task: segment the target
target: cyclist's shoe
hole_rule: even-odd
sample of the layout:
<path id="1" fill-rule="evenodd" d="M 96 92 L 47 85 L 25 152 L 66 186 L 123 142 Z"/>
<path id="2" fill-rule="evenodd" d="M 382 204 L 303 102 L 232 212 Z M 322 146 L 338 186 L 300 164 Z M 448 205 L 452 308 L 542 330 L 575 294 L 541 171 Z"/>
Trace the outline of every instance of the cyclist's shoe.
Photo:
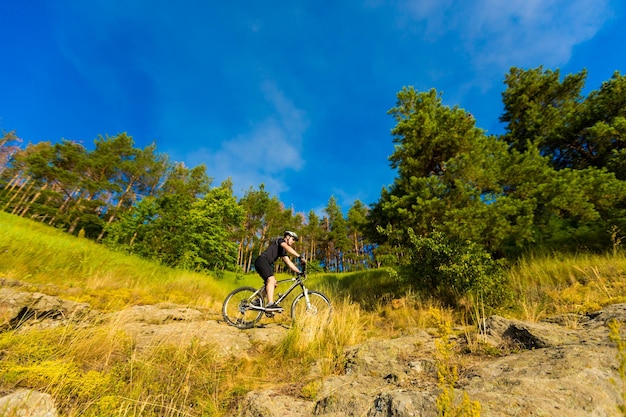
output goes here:
<path id="1" fill-rule="evenodd" d="M 273 303 L 266 305 L 265 310 L 267 312 L 277 312 L 279 313 L 284 311 L 284 309 L 274 303 Z"/>

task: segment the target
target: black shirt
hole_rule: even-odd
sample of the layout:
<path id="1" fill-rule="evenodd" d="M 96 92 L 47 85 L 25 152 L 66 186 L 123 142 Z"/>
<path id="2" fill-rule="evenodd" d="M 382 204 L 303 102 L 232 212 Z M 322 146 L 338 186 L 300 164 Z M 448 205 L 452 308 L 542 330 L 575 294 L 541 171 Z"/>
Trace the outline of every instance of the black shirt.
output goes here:
<path id="1" fill-rule="evenodd" d="M 261 255 L 266 257 L 272 264 L 280 257 L 288 256 L 288 252 L 281 246 L 282 242 L 285 242 L 284 238 L 280 237 L 279 238 L 271 242 L 269 246 Z"/>

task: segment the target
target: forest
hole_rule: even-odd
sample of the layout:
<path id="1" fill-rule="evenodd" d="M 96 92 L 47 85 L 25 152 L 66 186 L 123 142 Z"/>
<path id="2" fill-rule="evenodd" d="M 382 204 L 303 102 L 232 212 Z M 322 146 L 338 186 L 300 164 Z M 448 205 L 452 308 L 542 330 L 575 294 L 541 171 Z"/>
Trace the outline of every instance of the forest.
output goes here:
<path id="1" fill-rule="evenodd" d="M 0 134 L 0 209 L 131 254 L 135 254 L 172 267 L 196 271 L 250 271 L 255 256 L 287 227 L 302 236 L 299 246 L 313 268 L 329 271 L 351 271 L 382 267 L 451 304 L 464 295 L 479 292 L 491 305 L 506 298 L 501 282 L 504 269 L 521 256 L 546 252 L 606 252 L 618 248 L 626 230 L 626 78 L 617 72 L 597 89 L 583 95 L 587 72 L 563 75 L 558 70 L 513 68 L 505 75 L 501 121 L 506 129 L 502 135 L 488 135 L 465 109 L 443 105 L 442 92 L 405 87 L 396 94 L 396 105 L 388 112 L 396 123 L 390 139 L 395 146 L 389 161 L 397 176 L 371 207 L 357 200 L 345 211 L 331 195 L 323 213 L 296 213 L 266 191 L 263 184 L 248 189 L 241 198 L 234 195 L 231 181 L 214 185 L 206 166 L 187 167 L 158 152 L 154 144 L 139 149 L 127 133 L 98 136 L 90 149 L 71 141 L 24 143 L 14 131 Z"/>

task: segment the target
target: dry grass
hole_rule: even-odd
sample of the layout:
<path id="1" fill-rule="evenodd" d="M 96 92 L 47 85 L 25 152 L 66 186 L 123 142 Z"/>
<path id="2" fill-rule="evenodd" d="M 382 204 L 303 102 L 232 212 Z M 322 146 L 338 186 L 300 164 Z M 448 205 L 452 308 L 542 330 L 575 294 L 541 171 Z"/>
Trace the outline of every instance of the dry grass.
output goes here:
<path id="1" fill-rule="evenodd" d="M 622 251 L 615 250 L 608 254 L 584 254 L 565 256 L 556 254 L 525 259 L 517 263 L 510 271 L 510 282 L 516 294 L 517 306 L 510 312 L 522 320 L 536 321 L 551 315 L 569 313 L 583 313 L 600 309 L 603 305 L 626 302 L 626 257 Z"/>

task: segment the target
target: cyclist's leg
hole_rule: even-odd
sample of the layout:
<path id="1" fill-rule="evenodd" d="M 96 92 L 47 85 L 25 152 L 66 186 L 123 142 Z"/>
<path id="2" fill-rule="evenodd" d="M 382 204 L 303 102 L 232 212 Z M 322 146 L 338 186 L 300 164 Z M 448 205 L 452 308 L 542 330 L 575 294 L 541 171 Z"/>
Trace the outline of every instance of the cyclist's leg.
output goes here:
<path id="1" fill-rule="evenodd" d="M 255 268 L 258 273 L 264 281 L 265 285 L 265 291 L 267 298 L 269 304 L 273 302 L 274 290 L 276 286 L 276 281 L 272 264 L 270 264 L 269 260 L 263 256 L 259 256 L 255 261 Z"/>
<path id="2" fill-rule="evenodd" d="M 268 304 L 272 304 L 274 301 L 274 292 L 276 285 L 277 287 L 276 281 L 277 283 L 275 276 L 273 275 L 266 279 L 265 291 L 266 291 L 267 298 Z"/>

